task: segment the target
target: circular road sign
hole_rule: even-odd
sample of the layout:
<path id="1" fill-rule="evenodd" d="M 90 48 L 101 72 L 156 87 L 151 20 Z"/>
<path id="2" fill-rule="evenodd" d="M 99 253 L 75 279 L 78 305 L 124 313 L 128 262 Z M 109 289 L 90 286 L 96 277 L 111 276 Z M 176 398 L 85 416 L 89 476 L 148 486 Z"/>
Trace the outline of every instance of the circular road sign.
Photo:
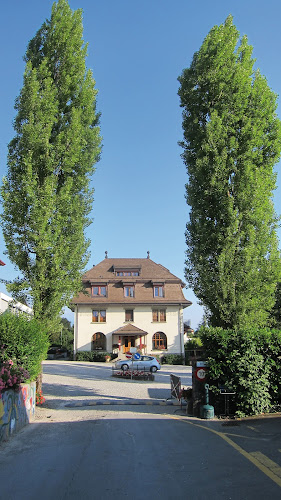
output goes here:
<path id="1" fill-rule="evenodd" d="M 205 367 L 200 367 L 195 370 L 195 377 L 200 381 L 204 381 L 204 380 L 206 376 L 207 371 Z"/>
<path id="2" fill-rule="evenodd" d="M 126 358 L 131 359 L 132 358 L 132 354 L 128 352 L 126 354 Z"/>
<path id="3" fill-rule="evenodd" d="M 134 359 L 137 360 L 139 360 L 141 356 L 139 353 L 135 353 L 134 355 Z"/>

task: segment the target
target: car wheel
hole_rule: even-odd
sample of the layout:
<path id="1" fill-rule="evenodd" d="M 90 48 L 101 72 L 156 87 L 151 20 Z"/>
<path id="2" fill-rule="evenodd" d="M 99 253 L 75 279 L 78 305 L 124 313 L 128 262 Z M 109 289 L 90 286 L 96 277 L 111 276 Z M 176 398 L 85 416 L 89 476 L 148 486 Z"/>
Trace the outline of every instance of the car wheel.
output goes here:
<path id="1" fill-rule="evenodd" d="M 152 366 L 150 369 L 151 372 L 153 373 L 157 372 L 157 367 L 156 366 Z"/>
<path id="2" fill-rule="evenodd" d="M 123 364 L 122 366 L 122 370 L 125 371 L 126 371 L 130 368 L 129 367 L 127 364 Z"/>

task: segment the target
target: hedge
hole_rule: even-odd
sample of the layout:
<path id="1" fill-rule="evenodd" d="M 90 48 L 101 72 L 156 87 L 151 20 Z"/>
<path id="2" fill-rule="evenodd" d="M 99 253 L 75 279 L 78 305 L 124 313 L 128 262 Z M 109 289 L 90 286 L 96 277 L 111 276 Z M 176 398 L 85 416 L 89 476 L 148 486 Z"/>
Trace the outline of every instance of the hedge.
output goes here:
<path id="1" fill-rule="evenodd" d="M 225 330 L 221 328 L 201 327 L 199 334 L 202 342 L 206 357 L 209 363 L 208 378 L 213 397 L 213 403 L 215 407 L 215 411 L 219 411 L 222 404 L 222 398 L 219 394 L 221 385 L 236 393 L 231 398 L 233 412 L 238 416 L 259 414 L 270 411 L 279 410 L 281 402 L 281 369 L 280 365 L 281 347 L 281 331 L 268 329 Z"/>
<path id="2" fill-rule="evenodd" d="M 78 351 L 76 354 L 76 361 L 80 361 L 97 362 L 105 362 L 107 358 L 105 357 L 110 356 L 111 359 L 111 354 L 107 352 L 91 351 Z"/>
<path id="3" fill-rule="evenodd" d="M 165 354 L 161 359 L 162 364 L 177 365 L 182 365 L 184 360 L 184 358 L 182 355 L 176 354 Z"/>
<path id="4" fill-rule="evenodd" d="M 30 373 L 30 380 L 34 381 L 41 372 L 41 363 L 46 357 L 49 344 L 48 334 L 42 323 L 35 319 L 22 315 L 18 316 L 10 312 L 6 312 L 0 315 L 0 344 L 4 349 L 6 360 L 11 359 L 18 365 L 22 367 Z"/>

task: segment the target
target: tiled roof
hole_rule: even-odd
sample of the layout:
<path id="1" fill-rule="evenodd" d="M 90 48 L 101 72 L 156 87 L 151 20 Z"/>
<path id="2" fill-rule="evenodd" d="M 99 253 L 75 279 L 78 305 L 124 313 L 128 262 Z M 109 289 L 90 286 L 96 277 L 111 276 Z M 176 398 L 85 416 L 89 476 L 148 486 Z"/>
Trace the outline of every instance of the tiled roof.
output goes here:
<path id="1" fill-rule="evenodd" d="M 140 269 L 140 275 L 132 277 L 135 280 L 140 280 L 159 279 L 166 280 L 175 279 L 180 282 L 181 280 L 174 275 L 166 268 L 160 264 L 156 263 L 150 259 L 146 258 L 106 258 L 83 275 L 83 281 L 101 279 L 115 279 L 114 269 L 128 269 L 126 270 Z"/>
<path id="2" fill-rule="evenodd" d="M 174 275 L 166 268 L 160 264 L 156 263 L 150 259 L 120 259 L 106 258 L 83 275 L 83 281 L 85 289 L 85 293 L 81 293 L 72 300 L 72 304 L 82 304 L 101 305 L 118 304 L 126 306 L 143 304 L 162 305 L 180 304 L 184 307 L 191 305 L 190 301 L 186 300 L 181 289 L 185 286 L 181 279 Z M 107 296 L 91 296 L 91 285 L 107 284 Z M 123 270 L 139 270 L 139 276 L 117 276 L 115 270 Z M 153 297 L 153 285 L 164 284 L 164 297 Z M 134 285 L 135 292 L 134 297 L 124 297 L 124 285 L 129 284 Z"/>

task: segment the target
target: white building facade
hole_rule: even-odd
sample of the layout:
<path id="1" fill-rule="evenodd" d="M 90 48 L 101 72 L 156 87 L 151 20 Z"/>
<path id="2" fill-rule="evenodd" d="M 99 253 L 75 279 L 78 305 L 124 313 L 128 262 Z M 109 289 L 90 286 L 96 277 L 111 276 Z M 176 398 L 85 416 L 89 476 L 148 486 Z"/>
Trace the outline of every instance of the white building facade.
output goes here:
<path id="1" fill-rule="evenodd" d="M 132 347 L 136 347 L 144 353 L 155 354 L 184 354 L 184 334 L 183 309 L 192 303 L 184 298 L 182 289 L 186 285 L 162 265 L 154 263 L 150 258 L 142 259 L 115 259 L 105 258 L 102 262 L 95 266 L 84 275 L 83 279 L 84 291 L 72 300 L 72 306 L 75 313 L 74 326 L 74 355 L 78 351 L 100 350 L 124 355 Z"/>
<path id="2" fill-rule="evenodd" d="M 16 301 L 11 297 L 7 295 L 2 292 L 0 292 L 0 314 L 8 310 L 15 314 L 26 314 L 30 316 L 34 315 L 33 314 L 33 309 L 26 305 Z"/>

